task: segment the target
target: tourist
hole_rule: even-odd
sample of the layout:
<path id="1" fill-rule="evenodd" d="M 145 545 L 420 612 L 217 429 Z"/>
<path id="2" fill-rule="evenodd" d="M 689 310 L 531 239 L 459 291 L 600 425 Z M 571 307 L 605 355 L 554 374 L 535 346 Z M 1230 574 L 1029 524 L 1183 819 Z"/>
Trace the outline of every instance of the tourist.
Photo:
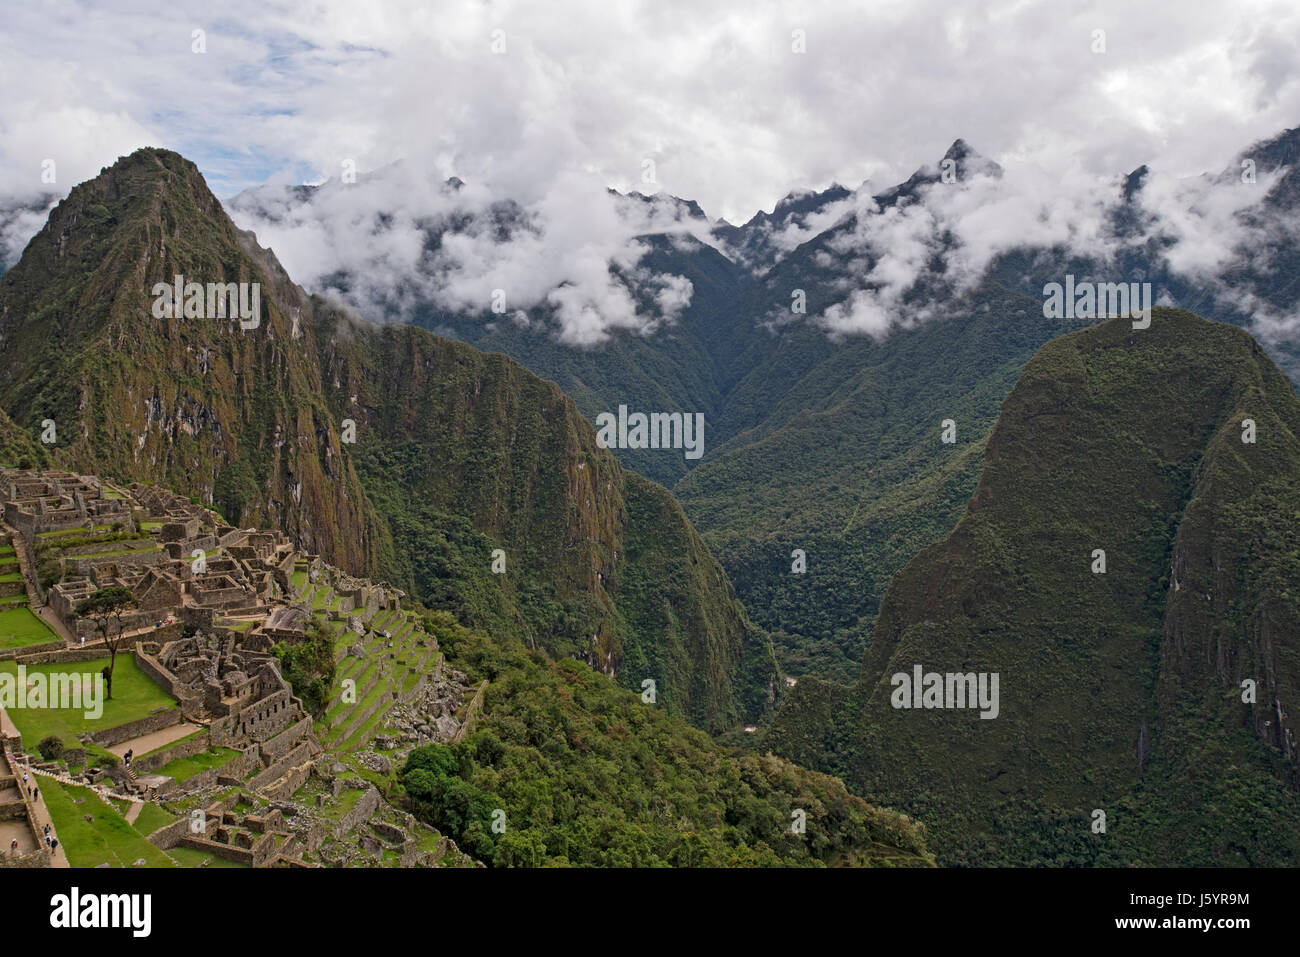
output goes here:
<path id="1" fill-rule="evenodd" d="M 12 839 L 10 849 L 11 854 L 16 855 L 18 848 L 18 843 L 16 839 Z"/>
<path id="2" fill-rule="evenodd" d="M 33 795 L 35 799 L 38 803 L 40 799 L 39 790 L 39 786 L 33 788 Z"/>

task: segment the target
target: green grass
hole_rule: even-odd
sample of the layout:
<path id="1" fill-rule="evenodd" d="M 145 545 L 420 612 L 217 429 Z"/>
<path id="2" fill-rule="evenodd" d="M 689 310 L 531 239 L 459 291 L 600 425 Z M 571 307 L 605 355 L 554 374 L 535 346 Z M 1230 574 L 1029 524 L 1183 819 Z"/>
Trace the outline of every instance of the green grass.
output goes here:
<path id="1" fill-rule="evenodd" d="M 80 554 L 68 556 L 69 561 L 115 557 L 126 555 L 152 555 L 162 550 L 159 548 L 156 547 L 152 548 L 130 549 L 123 549 L 85 554 Z"/>
<path id="2" fill-rule="evenodd" d="M 0 611 L 0 648 L 14 648 L 40 644 L 59 640 L 57 635 L 26 606 Z"/>
<path id="3" fill-rule="evenodd" d="M 197 868 L 201 866 L 224 868 L 244 868 L 248 865 L 218 857 L 205 851 L 179 846 L 171 849 L 168 853 L 173 858 L 184 868 Z"/>
<path id="4" fill-rule="evenodd" d="M 63 784 L 43 776 L 40 780 L 42 798 L 47 806 L 60 842 L 72 868 L 92 868 L 104 863 L 114 867 L 131 867 L 135 860 L 143 858 L 149 867 L 173 867 L 176 863 L 148 841 L 115 810 L 103 802 L 91 789 Z M 83 817 L 90 814 L 94 820 L 87 822 Z"/>
<path id="5" fill-rule="evenodd" d="M 147 836 L 162 827 L 175 822 L 177 818 L 153 802 L 145 802 L 133 825 L 136 831 L 143 835 Z"/>
<path id="6" fill-rule="evenodd" d="M 217 747 L 187 758 L 176 759 L 160 768 L 156 773 L 169 777 L 178 783 L 183 782 L 206 770 L 223 766 L 239 754 L 237 750 L 221 747 Z"/>
<path id="7" fill-rule="evenodd" d="M 50 734 L 58 736 L 67 747 L 79 747 L 77 733 L 95 733 L 145 717 L 155 708 L 162 706 L 176 707 L 175 701 L 137 667 L 133 653 L 118 654 L 114 674 L 112 699 L 104 701 L 102 714 L 97 718 L 86 717 L 84 708 L 12 708 L 7 711 L 26 742 L 34 744 Z M 28 679 L 34 674 L 74 673 L 92 676 L 99 673 L 110 659 L 104 658 L 72 664 L 51 664 L 26 667 Z M 12 661 L 0 662 L 0 673 L 17 674 L 17 664 Z"/>

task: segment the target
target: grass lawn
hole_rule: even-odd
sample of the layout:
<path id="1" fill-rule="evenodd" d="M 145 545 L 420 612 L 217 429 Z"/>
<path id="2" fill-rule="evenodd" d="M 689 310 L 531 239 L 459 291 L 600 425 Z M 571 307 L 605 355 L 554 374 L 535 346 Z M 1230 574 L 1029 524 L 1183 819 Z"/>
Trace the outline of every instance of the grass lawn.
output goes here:
<path id="1" fill-rule="evenodd" d="M 27 607 L 11 608 L 5 604 L 0 611 L 0 648 L 13 648 L 59 641 L 58 636 Z"/>
<path id="2" fill-rule="evenodd" d="M 144 802 L 143 808 L 133 824 L 135 830 L 146 837 L 158 829 L 176 821 L 176 817 L 169 813 L 154 802 Z"/>
<path id="3" fill-rule="evenodd" d="M 243 868 L 248 865 L 218 857 L 207 852 L 187 847 L 178 846 L 171 849 L 168 853 L 185 868 L 197 868 L 201 866 L 225 868 Z"/>
<path id="4" fill-rule="evenodd" d="M 114 675 L 112 700 L 104 700 L 102 714 L 97 718 L 86 718 L 85 708 L 10 708 L 8 712 L 28 746 L 34 748 L 37 742 L 49 735 L 57 735 L 67 747 L 81 747 L 76 737 L 78 733 L 94 733 L 145 717 L 155 708 L 162 706 L 176 708 L 176 702 L 137 666 L 133 653 L 118 654 Z M 37 673 L 82 674 L 94 677 L 108 662 L 108 657 L 72 664 L 59 663 L 26 667 L 28 678 Z M 17 674 L 17 664 L 12 661 L 0 662 L 0 673 Z"/>
<path id="5" fill-rule="evenodd" d="M 134 548 L 120 549 L 84 554 L 79 554 L 67 556 L 69 561 L 76 561 L 88 559 L 95 559 L 133 555 L 151 555 L 160 551 L 160 548 L 154 547 L 150 548 Z"/>
<path id="6" fill-rule="evenodd" d="M 174 867 L 174 863 L 167 855 L 151 844 L 115 810 L 106 804 L 91 789 L 61 784 L 44 776 L 40 780 L 42 797 L 45 801 L 60 842 L 73 868 L 92 868 L 105 862 L 114 867 L 131 867 L 135 860 L 143 858 L 149 867 Z M 89 813 L 94 820 L 88 822 L 83 819 Z"/>
<path id="7" fill-rule="evenodd" d="M 0 582 L 4 582 L 21 581 L 21 572 L 16 571 L 4 574 L 0 574 Z"/>
<path id="8" fill-rule="evenodd" d="M 179 784 L 206 770 L 223 766 L 240 753 L 230 748 L 216 747 L 190 757 L 177 759 L 161 767 L 155 773 L 171 778 Z"/>

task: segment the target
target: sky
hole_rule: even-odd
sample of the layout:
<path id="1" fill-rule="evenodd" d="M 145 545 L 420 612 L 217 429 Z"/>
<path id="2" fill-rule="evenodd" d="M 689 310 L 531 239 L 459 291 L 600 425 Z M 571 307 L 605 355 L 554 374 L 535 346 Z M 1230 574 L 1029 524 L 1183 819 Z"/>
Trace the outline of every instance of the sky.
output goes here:
<path id="1" fill-rule="evenodd" d="M 741 223 L 790 192 L 830 186 L 885 188 L 937 159 L 958 136 L 1007 169 L 1010 181 L 1031 184 L 1035 215 L 1056 197 L 1070 210 L 1095 206 L 1087 192 L 1144 163 L 1169 182 L 1225 168 L 1242 148 L 1300 124 L 1300 6 L 1292 0 L 1237 0 L 1229 3 L 906 0 L 806 3 L 567 0 L 451 3 L 258 0 L 98 3 L 48 0 L 5 7 L 0 51 L 0 196 L 9 201 L 67 189 L 140 146 L 167 146 L 194 160 L 223 201 L 258 184 L 312 183 L 398 164 L 406 181 L 375 198 L 388 203 L 421 194 L 408 218 L 448 211 L 435 185 L 454 175 L 467 182 L 476 211 L 509 197 L 536 219 L 541 238 L 506 252 L 490 250 L 483 235 L 466 236 L 463 260 L 443 263 L 436 291 L 448 308 L 480 307 L 495 288 L 510 288 L 513 305 L 548 303 L 560 312 L 562 338 L 590 345 L 620 325 L 649 330 L 678 313 L 691 292 L 667 276 L 613 281 L 603 274 L 610 261 L 634 271 L 644 251 L 602 194 L 605 187 L 687 197 L 713 216 Z M 254 223 L 296 279 L 310 286 L 368 234 L 358 199 L 337 207 L 344 225 L 321 230 L 314 224 Z M 414 236 L 394 235 L 376 277 L 388 281 L 413 264 Z M 0 226 L 8 250 L 19 248 L 44 215 L 30 212 Z M 664 307 L 651 315 L 636 305 L 648 297 Z"/>
<path id="2" fill-rule="evenodd" d="M 711 216 L 742 222 L 794 189 L 897 181 L 962 137 L 997 161 L 1028 157 L 1103 173 L 1126 172 L 1143 162 L 1185 174 L 1220 168 L 1238 148 L 1300 123 L 1300 7 L 1293 2 L 952 2 L 782 3 L 576 0 L 450 3 L 257 0 L 87 3 L 47 0 L 6 6 L 0 41 L 0 191 L 10 195 L 39 190 L 42 161 L 54 158 L 63 190 L 141 145 L 167 146 L 195 160 L 221 198 L 280 175 L 307 182 L 337 174 L 346 159 L 367 171 L 401 159 L 531 202 L 557 177 L 579 172 L 618 189 L 662 190 L 698 201 Z M 654 184 L 642 182 L 646 159 L 654 162 Z"/>

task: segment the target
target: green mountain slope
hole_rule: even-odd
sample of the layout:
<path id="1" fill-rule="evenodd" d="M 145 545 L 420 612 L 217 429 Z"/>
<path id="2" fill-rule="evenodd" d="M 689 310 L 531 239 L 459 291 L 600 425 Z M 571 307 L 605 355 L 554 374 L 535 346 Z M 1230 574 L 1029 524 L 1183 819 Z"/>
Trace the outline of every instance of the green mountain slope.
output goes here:
<path id="1" fill-rule="evenodd" d="M 398 583 L 432 607 L 446 608 L 499 634 L 520 635 L 555 655 L 578 655 L 631 688 L 654 680 L 661 706 L 716 731 L 756 717 L 775 700 L 777 670 L 768 636 L 749 622 L 722 571 L 667 490 L 623 471 L 567 396 L 517 364 L 414 328 L 372 327 L 303 292 L 252 235 L 236 230 L 192 163 L 166 150 L 139 150 L 72 191 L 0 284 L 0 407 L 29 435 L 45 418 L 55 419 L 59 441 L 49 448 L 57 463 L 121 480 L 164 484 L 213 504 L 234 523 L 281 527 L 301 545 L 345 569 Z M 259 282 L 262 312 L 256 329 L 227 318 L 153 318 L 151 289 L 178 274 L 196 282 Z M 505 575 L 490 571 L 495 547 L 506 551 Z"/>
<path id="2" fill-rule="evenodd" d="M 871 798 L 910 810 L 930 823 L 940 863 L 1163 864 L 1293 864 L 1300 846 L 1291 704 L 1300 690 L 1300 537 L 1300 402 L 1290 384 L 1246 332 L 1182 312 L 1158 309 L 1148 331 L 1117 319 L 1055 340 L 1037 353 L 1006 400 L 986 450 L 984 470 L 963 518 L 946 540 L 919 553 L 889 586 L 858 683 L 850 688 L 803 680 L 785 702 L 766 743 L 787 757 L 839 772 Z M 975 710 L 895 708 L 893 675 L 926 672 L 999 674 L 1000 714 L 986 721 Z M 1254 419 L 1257 442 L 1242 443 L 1244 419 Z M 1243 680 L 1256 681 L 1255 703 L 1243 703 Z M 1095 549 L 1105 550 L 1105 573 L 1094 573 Z M 1098 810 L 1105 813 L 1106 833 L 1090 828 Z"/>
<path id="3" fill-rule="evenodd" d="M 632 693 L 615 687 L 577 661 L 544 659 L 517 642 L 500 643 L 436 617 L 427 624 L 451 662 L 474 682 L 486 682 L 482 716 L 462 743 L 415 748 L 401 776 L 412 810 L 455 835 L 459 845 L 483 861 L 501 866 L 927 866 L 923 828 L 903 815 L 870 806 L 847 792 L 840 781 L 771 756 L 760 757 L 718 747 L 703 734 Z M 491 828 L 494 814 L 500 815 L 504 830 Z"/>
<path id="4" fill-rule="evenodd" d="M 650 679 L 668 704 L 706 727 L 720 729 L 767 710 L 774 697 L 775 662 L 768 638 L 750 623 L 724 574 L 667 490 L 621 467 L 610 451 L 598 448 L 592 428 L 560 389 L 501 355 L 488 355 L 410 326 L 354 324 L 335 314 L 319 330 L 328 397 L 339 418 L 357 422 L 356 467 L 379 512 L 385 548 L 381 564 L 432 606 L 453 609 L 461 619 L 501 634 L 518 635 L 555 655 L 578 657 L 635 689 Z M 504 573 L 493 573 L 493 550 L 503 551 Z"/>
<path id="5" fill-rule="evenodd" d="M 374 568 L 374 555 L 363 495 L 338 446 L 336 426 L 323 402 L 311 331 L 295 318 L 298 303 L 270 295 L 271 281 L 243 253 L 241 238 L 191 162 L 164 150 L 140 150 L 72 190 L 0 283 L 0 403 L 18 425 L 34 430 L 45 419 L 54 420 L 58 441 L 51 447 L 64 465 L 117 478 L 165 484 L 198 496 L 236 521 L 281 527 L 307 547 L 348 568 Z M 199 282 L 259 282 L 264 290 L 258 329 L 241 329 L 238 319 L 154 318 L 152 287 L 180 275 Z"/>

